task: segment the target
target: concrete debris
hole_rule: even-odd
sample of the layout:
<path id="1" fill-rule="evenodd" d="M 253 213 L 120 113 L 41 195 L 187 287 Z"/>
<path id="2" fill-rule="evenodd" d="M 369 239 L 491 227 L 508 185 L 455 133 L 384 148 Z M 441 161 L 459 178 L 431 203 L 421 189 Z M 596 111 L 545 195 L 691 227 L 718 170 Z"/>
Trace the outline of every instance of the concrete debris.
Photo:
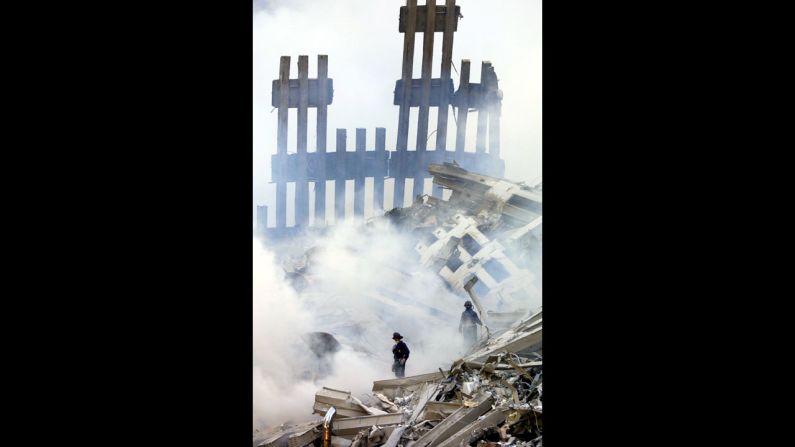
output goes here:
<path id="1" fill-rule="evenodd" d="M 305 431 L 296 433 L 290 434 L 288 438 L 287 447 L 301 447 L 305 446 L 315 440 L 320 438 L 322 432 L 316 428 L 312 428 Z"/>
<path id="2" fill-rule="evenodd" d="M 486 397 L 479 404 L 473 407 L 461 407 L 439 423 L 432 429 L 425 433 L 414 442 L 410 447 L 434 447 L 442 442 L 454 434 L 466 428 L 487 411 L 491 409 L 494 401 L 491 397 Z"/>
<path id="3" fill-rule="evenodd" d="M 428 166 L 434 183 L 452 191 L 448 200 L 427 196 L 419 197 L 411 207 L 390 210 L 383 218 L 416 236 L 415 252 L 419 255 L 418 262 L 440 276 L 454 295 L 476 302 L 480 317 L 487 326 L 484 336 L 448 369 L 405 377 L 373 381 L 371 394 L 355 397 L 349 392 L 325 387 L 316 392 L 313 413 L 323 415 L 333 407 L 337 413 L 332 425 L 331 447 L 542 447 L 542 317 L 540 280 L 541 216 L 542 194 L 541 183 L 531 186 L 469 172 L 454 164 Z M 313 421 L 303 425 L 256 433 L 254 445 L 264 447 L 320 447 L 319 429 L 321 422 Z M 303 280 L 312 281 L 311 265 L 317 249 L 284 264 L 298 288 Z M 335 334 L 316 333 L 311 340 L 312 352 L 319 358 L 333 354 L 339 347 L 334 337 L 341 337 L 341 331 L 329 331 Z M 376 300 L 388 301 L 391 291 L 382 291 L 384 296 L 372 296 Z M 440 313 L 429 298 L 427 313 Z"/>
<path id="4" fill-rule="evenodd" d="M 396 426 L 385 427 L 373 426 L 359 432 L 352 440 L 350 447 L 374 447 L 383 445 L 386 440 L 394 433 Z"/>
<path id="5" fill-rule="evenodd" d="M 358 411 L 346 409 L 338 409 L 337 414 L 341 417 L 355 417 L 367 415 L 367 413 L 363 411 Z M 334 406 L 332 405 L 316 401 L 313 407 L 313 412 L 316 414 L 324 414 Z"/>
<path id="6" fill-rule="evenodd" d="M 460 447 L 465 444 L 471 447 L 540 446 L 542 437 L 542 360 L 533 360 L 508 350 L 488 355 L 479 363 L 462 358 L 453 363 L 447 372 L 432 373 L 395 380 L 374 382 L 373 388 L 395 391 L 397 395 L 390 400 L 381 392 L 372 393 L 376 400 L 400 411 L 384 414 L 368 415 L 360 400 L 343 391 L 323 388 L 317 392 L 315 405 L 335 406 L 338 417 L 332 423 L 332 446 L 335 438 L 349 439 L 351 447 Z M 316 421 L 271 433 L 256 445 L 264 447 L 303 447 L 309 444 L 317 446 L 322 422 Z M 521 332 L 525 326 L 520 324 L 506 334 Z M 337 439 L 336 446 L 347 447 L 341 439 Z M 534 352 L 533 359 L 540 358 L 539 352 Z M 358 413 L 357 417 L 345 415 Z M 405 388 L 414 388 L 408 393 Z"/>
<path id="7" fill-rule="evenodd" d="M 322 427 L 323 421 L 319 419 L 298 424 L 277 426 L 263 431 L 254 432 L 253 447 L 302 447 L 307 445 L 320 438 L 322 431 Z"/>
<path id="8" fill-rule="evenodd" d="M 429 401 L 426 405 L 423 413 L 420 415 L 419 419 L 429 421 L 440 421 L 453 414 L 454 412 L 462 407 L 462 403 L 456 402 L 447 402 Z"/>
<path id="9" fill-rule="evenodd" d="M 370 415 L 383 415 L 388 414 L 386 411 L 366 405 L 360 400 L 347 391 L 342 391 L 324 387 L 316 393 L 315 398 L 314 413 L 324 415 L 332 406 L 336 408 L 336 413 L 341 417 L 354 417 Z"/>
<path id="10" fill-rule="evenodd" d="M 391 413 L 396 413 L 401 411 L 399 407 L 385 396 L 383 393 L 373 392 L 373 396 L 380 401 L 380 405 L 384 411 L 385 410 Z"/>
<path id="11" fill-rule="evenodd" d="M 493 432 L 499 432 L 498 425 L 503 423 L 506 418 L 504 411 L 495 408 L 491 410 L 474 422 L 465 427 L 446 439 L 437 446 L 442 447 L 457 447 L 464 443 L 471 446 L 481 440 L 488 439 L 486 436 L 488 428 Z M 488 438 L 493 438 L 493 435 Z"/>
<path id="12" fill-rule="evenodd" d="M 349 418 L 343 418 L 335 419 L 332 426 L 335 434 L 339 436 L 351 435 L 355 435 L 364 429 L 376 426 L 396 425 L 404 422 L 408 419 L 408 415 L 404 413 L 394 413 L 385 415 L 373 415 Z"/>
<path id="13" fill-rule="evenodd" d="M 432 373 L 404 377 L 404 378 L 375 381 L 372 388 L 373 391 L 379 391 L 382 395 L 394 400 L 397 405 L 403 405 L 405 397 L 403 394 L 413 392 L 421 387 L 426 383 L 441 380 L 446 376 L 441 372 L 434 372 Z"/>

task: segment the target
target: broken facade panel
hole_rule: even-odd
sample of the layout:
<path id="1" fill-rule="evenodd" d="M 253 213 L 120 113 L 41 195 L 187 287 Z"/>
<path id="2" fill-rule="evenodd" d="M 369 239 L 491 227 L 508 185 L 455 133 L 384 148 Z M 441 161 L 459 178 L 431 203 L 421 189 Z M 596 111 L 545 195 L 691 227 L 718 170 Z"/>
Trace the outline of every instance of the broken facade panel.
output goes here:
<path id="1" fill-rule="evenodd" d="M 420 262 L 424 265 L 432 268 L 453 288 L 463 291 L 466 283 L 473 277 L 477 277 L 478 281 L 475 286 L 475 291 L 482 300 L 495 302 L 494 310 L 513 310 L 516 303 L 527 303 L 527 297 L 539 294 L 533 286 L 533 274 L 516 266 L 506 254 L 503 246 L 496 240 L 491 240 L 478 229 L 479 223 L 474 218 L 458 214 L 453 218 L 457 225 L 447 231 L 440 227 L 433 233 L 438 239 L 430 245 L 420 242 L 414 247 L 420 256 Z"/>
<path id="2" fill-rule="evenodd" d="M 333 406 L 340 415 L 354 417 L 368 415 L 382 415 L 387 412 L 364 405 L 358 398 L 352 396 L 350 392 L 337 390 L 325 387 L 315 393 L 315 404 L 314 411 L 319 414 L 324 414 Z"/>
<path id="3" fill-rule="evenodd" d="M 542 310 L 540 309 L 531 315 L 523 320 L 518 324 L 498 336 L 486 341 L 474 351 L 465 357 L 466 360 L 478 362 L 482 361 L 492 355 L 505 351 L 517 353 L 525 351 L 534 351 L 541 352 L 542 330 Z"/>
<path id="4" fill-rule="evenodd" d="M 385 426 L 401 424 L 407 420 L 409 416 L 404 413 L 396 413 L 392 414 L 386 414 L 362 416 L 349 418 L 339 418 L 334 420 L 333 425 L 333 430 L 336 435 L 340 436 L 351 435 L 355 435 L 363 429 L 369 428 L 373 426 Z"/>

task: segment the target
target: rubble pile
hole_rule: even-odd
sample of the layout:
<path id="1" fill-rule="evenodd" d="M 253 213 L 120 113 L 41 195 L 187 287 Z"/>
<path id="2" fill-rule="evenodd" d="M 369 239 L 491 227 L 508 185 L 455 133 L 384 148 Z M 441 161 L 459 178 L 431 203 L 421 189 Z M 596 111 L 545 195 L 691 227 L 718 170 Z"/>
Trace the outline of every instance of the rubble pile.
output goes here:
<path id="1" fill-rule="evenodd" d="M 459 359 L 446 371 L 374 382 L 372 394 L 357 399 L 346 392 L 324 388 L 316 393 L 315 414 L 324 415 L 333 405 L 337 417 L 333 419 L 331 431 L 331 445 L 342 447 L 494 447 L 501 446 L 534 447 L 542 445 L 542 362 L 539 355 L 525 357 L 506 351 L 489 356 L 483 363 Z M 254 447 L 302 447 L 311 445 L 321 447 L 322 419 L 255 434 Z"/>
<path id="2" fill-rule="evenodd" d="M 542 318 L 540 276 L 541 224 L 541 185 L 530 186 L 468 172 L 453 164 L 429 165 L 434 183 L 452 191 L 448 200 L 427 196 L 418 197 L 411 207 L 393 209 L 381 217 L 414 236 L 418 263 L 441 277 L 449 291 L 462 298 L 472 298 L 485 328 L 482 338 L 448 368 L 412 376 L 374 381 L 370 393 L 354 396 L 350 392 L 324 387 L 317 391 L 312 411 L 318 417 L 306 423 L 277 427 L 254 434 L 254 447 L 507 447 L 542 447 Z M 311 266 L 321 247 L 289 261 L 288 277 L 299 291 L 312 281 Z M 423 320 L 426 313 L 442 320 L 443 311 L 434 309 L 434 296 L 426 296 L 422 307 L 412 303 L 417 308 L 416 319 Z M 315 355 L 322 356 L 334 351 L 333 337 L 324 335 Z M 382 290 L 372 300 L 391 300 L 392 291 Z M 344 330 L 327 330 L 344 341 Z M 337 321 L 335 314 L 325 321 Z"/>
<path id="3" fill-rule="evenodd" d="M 467 355 L 453 363 L 448 371 L 441 370 L 420 375 L 375 381 L 371 393 L 358 398 L 345 391 L 323 388 L 316 393 L 313 411 L 319 415 L 326 415 L 333 407 L 336 415 L 331 427 L 331 444 L 340 447 L 492 447 L 502 446 L 533 447 L 542 446 L 542 311 L 540 310 L 516 324 L 499 336 L 484 340 Z M 255 433 L 254 447 L 322 447 L 319 441 L 322 421 L 283 427 L 274 432 Z"/>

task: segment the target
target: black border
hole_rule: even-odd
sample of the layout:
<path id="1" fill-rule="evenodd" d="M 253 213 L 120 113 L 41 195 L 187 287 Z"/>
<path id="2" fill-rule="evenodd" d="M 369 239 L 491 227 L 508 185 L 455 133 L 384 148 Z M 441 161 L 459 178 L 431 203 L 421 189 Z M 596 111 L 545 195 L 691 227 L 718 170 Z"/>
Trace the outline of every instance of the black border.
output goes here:
<path id="1" fill-rule="evenodd" d="M 19 228 L 11 232 L 19 254 L 10 257 L 29 274 L 12 275 L 20 282 L 14 345 L 22 357 L 8 362 L 20 368 L 13 388 L 20 394 L 14 412 L 31 418 L 31 427 L 23 430 L 23 439 L 122 445 L 250 445 L 252 432 L 252 115 L 252 6 L 247 2 L 216 4 L 184 3 L 125 3 L 94 6 L 68 4 L 38 5 L 32 11 L 8 12 L 7 19 L 19 25 L 14 41 L 23 58 L 9 62 L 21 76 L 8 85 L 15 117 L 28 118 L 30 127 L 13 126 L 20 136 L 4 166 L 19 210 L 6 209 Z"/>
<path id="2" fill-rule="evenodd" d="M 184 444 L 248 445 L 251 439 L 252 60 L 252 10 L 250 4 L 160 4 L 53 5 L 23 12 L 6 11 L 19 28 L 12 31 L 14 80 L 7 83 L 11 127 L 19 141 L 6 150 L 10 265 L 7 276 L 20 284 L 8 301 L 8 351 L 20 357 L 11 364 L 16 413 L 35 416 L 27 438 L 137 445 Z M 545 433 L 549 445 L 583 445 L 595 441 L 649 445 L 648 437 L 676 442 L 670 427 L 680 421 L 695 421 L 705 414 L 706 386 L 718 379 L 697 372 L 716 345 L 703 342 L 715 303 L 716 284 L 689 286 L 702 279 L 720 223 L 706 220 L 704 209 L 713 207 L 718 191 L 696 192 L 705 167 L 711 167 L 719 133 L 709 126 L 704 89 L 720 77 L 702 75 L 703 35 L 714 41 L 709 17 L 689 6 L 686 11 L 665 5 L 544 2 L 544 53 L 545 297 Z M 732 132 L 720 138 L 721 154 L 729 150 Z M 689 133 L 707 128 L 709 135 L 691 138 Z"/>

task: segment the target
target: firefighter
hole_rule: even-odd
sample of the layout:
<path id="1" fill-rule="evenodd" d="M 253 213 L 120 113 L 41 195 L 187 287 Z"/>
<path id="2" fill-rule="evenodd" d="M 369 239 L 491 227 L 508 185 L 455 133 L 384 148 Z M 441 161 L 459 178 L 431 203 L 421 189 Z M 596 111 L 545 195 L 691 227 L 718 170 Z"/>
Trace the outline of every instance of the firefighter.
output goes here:
<path id="1" fill-rule="evenodd" d="M 471 347 L 477 342 L 477 325 L 483 325 L 477 314 L 472 308 L 472 304 L 470 301 L 466 301 L 464 305 L 466 310 L 462 313 L 458 332 L 463 334 L 465 343 L 467 347 Z"/>
<path id="2" fill-rule="evenodd" d="M 396 377 L 401 378 L 405 376 L 405 364 L 410 352 L 406 344 L 402 341 L 403 337 L 398 332 L 394 332 L 392 339 L 394 340 L 395 344 L 392 350 L 394 359 L 392 370 L 396 375 Z"/>

